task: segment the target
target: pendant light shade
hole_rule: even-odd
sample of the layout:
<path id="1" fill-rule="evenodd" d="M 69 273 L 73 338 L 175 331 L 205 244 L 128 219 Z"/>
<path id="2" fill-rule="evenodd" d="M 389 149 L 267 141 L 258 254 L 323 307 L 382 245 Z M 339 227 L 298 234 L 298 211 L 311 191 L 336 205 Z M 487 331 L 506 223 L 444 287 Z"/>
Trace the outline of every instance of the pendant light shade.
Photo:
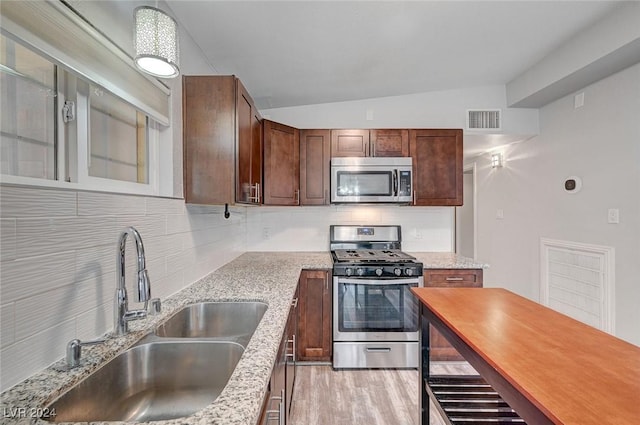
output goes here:
<path id="1" fill-rule="evenodd" d="M 177 25 L 176 21 L 161 10 L 150 6 L 143 6 L 135 9 L 134 14 L 135 25 L 134 44 L 136 54 L 135 59 L 136 66 L 143 71 L 157 77 L 166 78 L 171 78 L 179 75 L 179 53 Z"/>

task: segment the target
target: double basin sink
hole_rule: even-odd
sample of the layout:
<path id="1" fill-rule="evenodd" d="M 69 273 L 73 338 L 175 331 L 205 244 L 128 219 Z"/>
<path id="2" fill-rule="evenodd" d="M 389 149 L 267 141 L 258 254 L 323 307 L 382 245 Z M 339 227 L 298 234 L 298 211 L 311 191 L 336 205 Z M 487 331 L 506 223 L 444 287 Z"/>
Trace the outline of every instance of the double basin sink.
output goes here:
<path id="1" fill-rule="evenodd" d="M 44 419 L 54 422 L 128 421 L 142 422 L 173 419 L 188 416 L 202 409 L 213 402 L 224 389 L 254 332 L 267 309 L 267 305 L 260 302 L 204 302 L 188 305 L 183 308 L 133 346 L 111 360 L 49 405 L 47 411 L 55 411 L 57 415 Z"/>

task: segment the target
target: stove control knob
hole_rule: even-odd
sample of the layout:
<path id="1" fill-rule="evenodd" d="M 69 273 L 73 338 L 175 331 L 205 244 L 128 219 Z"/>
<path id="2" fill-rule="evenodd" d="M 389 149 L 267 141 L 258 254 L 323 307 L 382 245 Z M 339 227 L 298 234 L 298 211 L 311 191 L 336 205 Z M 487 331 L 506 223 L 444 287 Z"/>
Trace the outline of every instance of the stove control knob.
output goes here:
<path id="1" fill-rule="evenodd" d="M 399 268 L 395 268 L 394 270 L 394 274 L 397 276 L 401 276 L 402 272 L 403 271 Z"/>
<path id="2" fill-rule="evenodd" d="M 405 270 L 405 274 L 408 276 L 412 276 L 414 274 L 414 270 L 411 268 L 406 268 Z"/>
<path id="3" fill-rule="evenodd" d="M 375 274 L 378 276 L 381 276 L 383 274 L 383 270 L 382 268 L 378 268 L 375 270 Z"/>
<path id="4" fill-rule="evenodd" d="M 359 267 L 356 271 L 358 275 L 359 276 L 363 276 L 364 274 L 364 269 L 360 268 Z"/>
<path id="5" fill-rule="evenodd" d="M 352 276 L 353 272 L 354 271 L 350 268 L 346 268 L 345 271 L 346 276 Z"/>

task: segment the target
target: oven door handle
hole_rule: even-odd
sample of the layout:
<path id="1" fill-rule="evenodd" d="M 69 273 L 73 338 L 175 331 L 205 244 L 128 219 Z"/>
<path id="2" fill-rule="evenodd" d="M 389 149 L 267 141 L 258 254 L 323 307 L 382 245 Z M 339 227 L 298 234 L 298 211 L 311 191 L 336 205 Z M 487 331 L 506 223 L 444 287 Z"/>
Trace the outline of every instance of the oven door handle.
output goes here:
<path id="1" fill-rule="evenodd" d="M 393 171 L 393 195 L 394 197 L 398 197 L 398 171 L 397 169 Z"/>
<path id="2" fill-rule="evenodd" d="M 420 286 L 420 278 L 379 279 L 345 278 L 340 277 L 336 279 L 338 284 L 352 284 L 374 286 L 394 285 L 413 284 Z"/>

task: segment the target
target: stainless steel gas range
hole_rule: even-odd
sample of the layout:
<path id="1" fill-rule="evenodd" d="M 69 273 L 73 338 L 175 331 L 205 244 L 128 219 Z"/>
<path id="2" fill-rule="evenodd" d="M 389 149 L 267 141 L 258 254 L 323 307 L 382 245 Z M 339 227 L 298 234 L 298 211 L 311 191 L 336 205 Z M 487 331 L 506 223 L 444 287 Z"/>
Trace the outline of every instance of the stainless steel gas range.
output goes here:
<path id="1" fill-rule="evenodd" d="M 365 226 L 335 225 L 330 227 L 330 247 L 333 260 L 333 368 L 417 368 L 419 359 L 419 302 L 411 292 L 410 287 L 423 287 L 423 265 L 413 257 L 401 251 L 401 226 Z"/>

